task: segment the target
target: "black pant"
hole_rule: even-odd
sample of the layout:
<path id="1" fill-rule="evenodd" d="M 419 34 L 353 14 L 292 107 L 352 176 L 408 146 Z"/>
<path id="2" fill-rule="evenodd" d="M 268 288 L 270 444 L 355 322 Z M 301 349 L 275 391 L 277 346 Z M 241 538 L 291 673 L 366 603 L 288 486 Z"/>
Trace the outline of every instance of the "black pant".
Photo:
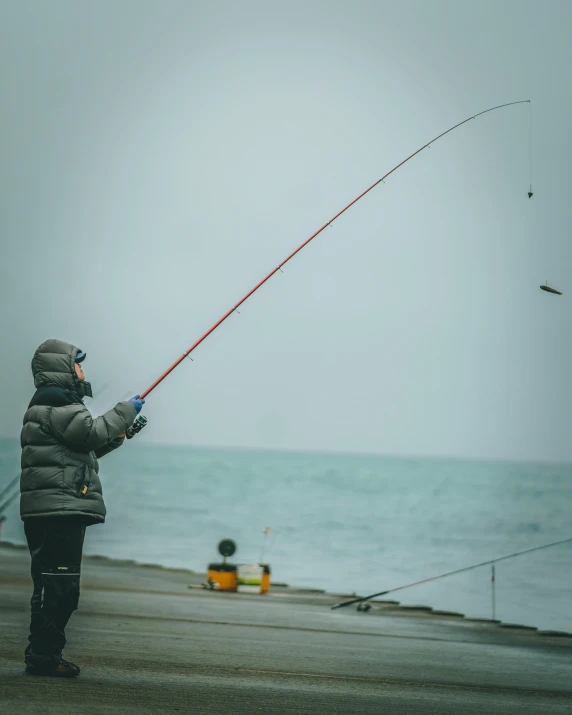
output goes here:
<path id="1" fill-rule="evenodd" d="M 25 655 L 26 664 L 34 665 L 50 665 L 59 662 L 62 650 L 66 643 L 65 628 L 73 611 L 78 607 L 80 588 L 80 570 L 86 525 L 85 521 L 74 517 L 31 518 L 24 523 L 25 532 L 31 556 L 31 573 L 34 587 L 31 603 L 31 618 L 29 642 Z"/>

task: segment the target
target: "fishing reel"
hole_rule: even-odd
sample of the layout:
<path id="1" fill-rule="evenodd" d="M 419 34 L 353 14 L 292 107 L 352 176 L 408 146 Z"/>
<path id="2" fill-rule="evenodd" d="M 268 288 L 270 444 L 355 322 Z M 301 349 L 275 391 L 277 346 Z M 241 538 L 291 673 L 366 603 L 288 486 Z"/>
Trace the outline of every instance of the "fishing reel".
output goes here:
<path id="1" fill-rule="evenodd" d="M 135 419 L 131 426 L 127 428 L 126 433 L 126 438 L 131 439 L 144 428 L 147 423 L 147 418 L 142 415 L 138 415 Z"/>

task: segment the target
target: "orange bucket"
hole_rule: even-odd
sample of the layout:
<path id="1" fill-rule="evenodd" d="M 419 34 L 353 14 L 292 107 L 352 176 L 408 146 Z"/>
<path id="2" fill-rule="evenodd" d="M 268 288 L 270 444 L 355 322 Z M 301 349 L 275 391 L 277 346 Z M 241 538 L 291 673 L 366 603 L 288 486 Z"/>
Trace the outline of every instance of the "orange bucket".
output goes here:
<path id="1" fill-rule="evenodd" d="M 238 583 L 237 576 L 237 569 L 236 565 L 221 563 L 212 563 L 208 565 L 207 578 L 208 583 L 214 582 L 218 584 L 219 590 L 232 591 L 236 591 Z"/>

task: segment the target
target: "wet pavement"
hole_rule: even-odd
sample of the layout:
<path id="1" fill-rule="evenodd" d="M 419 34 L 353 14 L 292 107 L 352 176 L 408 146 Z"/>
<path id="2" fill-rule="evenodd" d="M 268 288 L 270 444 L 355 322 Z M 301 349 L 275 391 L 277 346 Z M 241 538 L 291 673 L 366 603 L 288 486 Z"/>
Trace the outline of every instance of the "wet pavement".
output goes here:
<path id="1" fill-rule="evenodd" d="M 82 666 L 81 676 L 70 681 L 24 675 L 22 655 L 26 642 L 30 588 L 28 551 L 0 546 L 0 619 L 4 636 L 0 645 L 0 712 L 5 713 L 215 713 L 219 715 L 251 713 L 429 714 L 504 713 L 572 713 L 572 638 L 545 636 L 526 629 L 506 629 L 490 623 L 379 604 L 366 613 L 352 607 L 332 611 L 330 607 L 340 596 L 276 587 L 269 595 L 215 593 L 196 588 L 204 579 L 203 575 L 89 557 L 84 561 L 80 607 L 68 626 L 66 657 Z"/>

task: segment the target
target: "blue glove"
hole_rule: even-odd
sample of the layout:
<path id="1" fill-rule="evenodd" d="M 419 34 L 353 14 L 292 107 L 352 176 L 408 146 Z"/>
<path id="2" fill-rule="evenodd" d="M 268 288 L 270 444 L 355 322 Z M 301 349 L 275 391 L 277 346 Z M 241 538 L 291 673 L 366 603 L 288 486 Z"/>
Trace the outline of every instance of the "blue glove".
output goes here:
<path id="1" fill-rule="evenodd" d="M 145 400 L 140 398 L 139 394 L 129 399 L 129 402 L 135 407 L 137 414 L 140 412 L 145 402 Z"/>

